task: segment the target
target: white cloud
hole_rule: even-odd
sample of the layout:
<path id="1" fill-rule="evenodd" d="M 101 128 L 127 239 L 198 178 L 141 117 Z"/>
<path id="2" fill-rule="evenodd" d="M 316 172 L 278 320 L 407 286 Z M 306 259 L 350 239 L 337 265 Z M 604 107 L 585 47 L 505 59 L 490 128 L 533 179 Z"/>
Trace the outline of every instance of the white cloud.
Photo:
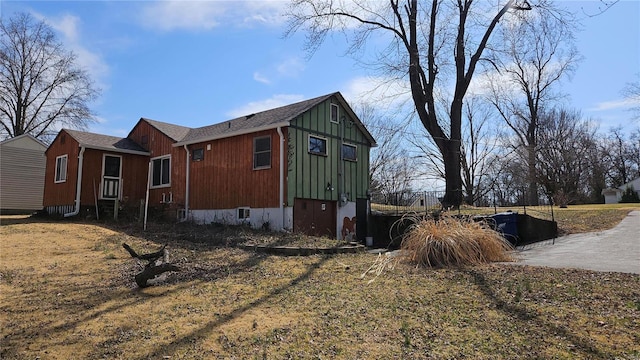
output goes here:
<path id="1" fill-rule="evenodd" d="M 254 72 L 253 77 L 255 81 L 266 84 L 270 84 L 271 81 L 265 76 L 259 72 Z"/>
<path id="2" fill-rule="evenodd" d="M 640 97 L 633 98 L 627 98 L 608 101 L 598 103 L 593 107 L 586 110 L 588 111 L 596 112 L 598 111 L 621 110 L 627 109 L 631 107 L 640 105 Z"/>
<path id="3" fill-rule="evenodd" d="M 412 102 L 410 91 L 405 80 L 380 77 L 364 77 L 358 77 L 351 79 L 346 83 L 341 92 L 346 99 L 350 104 L 365 103 L 380 110 L 387 110 L 402 107 Z"/>
<path id="4" fill-rule="evenodd" d="M 46 17 L 40 14 L 34 13 L 34 17 L 45 22 L 61 35 L 61 40 L 67 49 L 72 51 L 77 56 L 76 60 L 76 64 L 87 71 L 92 79 L 96 82 L 98 86 L 104 89 L 106 86 L 105 80 L 109 74 L 109 67 L 98 52 L 94 52 L 85 45 L 82 37 L 81 24 L 81 19 L 74 15 L 66 14 L 59 17 Z"/>
<path id="5" fill-rule="evenodd" d="M 298 76 L 302 72 L 303 72 L 306 67 L 304 61 L 298 57 L 295 57 L 284 60 L 281 63 L 277 65 L 277 71 L 280 75 L 290 77 L 294 77 Z"/>
<path id="6" fill-rule="evenodd" d="M 263 71 L 258 71 L 254 72 L 253 77 L 255 81 L 266 84 L 269 84 L 282 78 L 296 78 L 305 70 L 306 66 L 303 60 L 298 57 L 293 57 L 284 60 L 274 65 L 272 64 L 267 71 L 266 69 L 267 74 Z"/>
<path id="7" fill-rule="evenodd" d="M 270 98 L 252 102 L 250 102 L 245 105 L 227 112 L 226 115 L 232 118 L 239 117 L 287 105 L 304 100 L 306 98 L 302 95 L 296 94 L 276 94 Z"/>
<path id="8" fill-rule="evenodd" d="M 242 0 L 230 1 L 208 0 L 192 1 L 161 1 L 148 3 L 141 13 L 141 23 L 146 27 L 163 31 L 170 31 L 182 29 L 191 30 L 210 30 L 216 27 L 223 26 L 244 27 L 258 25 L 278 26 L 286 20 L 281 14 L 288 3 L 284 1 L 258 1 Z"/>

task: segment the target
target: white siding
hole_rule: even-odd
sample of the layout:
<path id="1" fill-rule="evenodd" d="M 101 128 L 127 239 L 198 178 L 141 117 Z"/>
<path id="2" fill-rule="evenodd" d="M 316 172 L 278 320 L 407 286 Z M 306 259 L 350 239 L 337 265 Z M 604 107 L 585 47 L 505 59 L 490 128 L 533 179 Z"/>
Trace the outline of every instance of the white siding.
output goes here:
<path id="1" fill-rule="evenodd" d="M 0 144 L 0 209 L 5 210 L 16 210 L 29 211 L 42 209 L 46 160 L 43 147 L 37 143 L 33 144 L 27 137 L 20 141 L 10 141 Z"/>

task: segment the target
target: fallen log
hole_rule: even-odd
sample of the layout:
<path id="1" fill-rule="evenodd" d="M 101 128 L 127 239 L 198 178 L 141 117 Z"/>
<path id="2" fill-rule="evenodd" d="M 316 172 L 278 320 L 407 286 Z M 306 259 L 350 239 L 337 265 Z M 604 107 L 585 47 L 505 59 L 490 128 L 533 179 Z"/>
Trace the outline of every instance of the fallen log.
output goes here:
<path id="1" fill-rule="evenodd" d="M 137 284 L 140 288 L 148 287 L 148 281 L 165 272 L 172 271 L 181 271 L 178 267 L 173 264 L 166 263 L 155 266 L 148 266 L 141 272 L 135 275 L 135 280 Z"/>
<path id="2" fill-rule="evenodd" d="M 179 267 L 173 264 L 166 262 L 168 257 L 165 244 L 159 251 L 147 254 L 139 254 L 127 244 L 123 243 L 123 248 L 125 248 L 132 257 L 140 260 L 144 260 L 148 261 L 143 271 L 135 275 L 136 284 L 141 288 L 148 287 L 148 281 L 163 273 L 171 271 L 180 271 Z"/>

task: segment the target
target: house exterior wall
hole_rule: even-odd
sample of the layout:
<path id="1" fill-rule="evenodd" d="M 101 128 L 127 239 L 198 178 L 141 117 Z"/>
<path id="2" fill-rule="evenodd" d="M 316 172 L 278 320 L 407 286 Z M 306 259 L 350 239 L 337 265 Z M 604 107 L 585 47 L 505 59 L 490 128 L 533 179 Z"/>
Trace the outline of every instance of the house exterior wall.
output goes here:
<path id="1" fill-rule="evenodd" d="M 180 147 L 173 147 L 174 141 L 170 138 L 145 121 L 141 119 L 130 133 L 129 138 L 150 152 L 150 159 L 162 156 L 171 155 L 171 161 L 170 185 L 156 188 L 151 188 L 149 192 L 149 206 L 156 207 L 161 207 L 172 210 L 179 209 L 184 207 L 185 183 L 185 170 L 186 154 L 184 149 Z M 145 174 L 145 178 L 141 183 L 146 193 L 146 189 L 148 172 L 148 162 L 144 167 Z M 146 142 L 142 139 L 146 135 Z"/>
<path id="2" fill-rule="evenodd" d="M 148 170 L 148 157 L 146 156 L 90 149 L 85 149 L 84 157 L 81 196 L 81 206 L 91 206 L 95 205 L 96 195 L 100 200 L 101 194 L 101 187 L 103 171 L 103 159 L 104 155 L 117 156 L 121 158 L 121 190 L 120 199 L 133 205 L 138 205 L 140 201 L 145 198 Z"/>
<path id="3" fill-rule="evenodd" d="M 79 148 L 79 143 L 70 135 L 66 131 L 62 130 L 50 145 L 46 152 L 46 165 L 43 207 L 73 207 L 75 199 L 76 190 Z M 55 183 L 55 178 L 56 158 L 63 155 L 67 155 L 67 168 L 66 181 L 59 183 Z"/>
<path id="4" fill-rule="evenodd" d="M 83 155 L 82 184 L 81 188 L 80 201 L 81 206 L 95 206 L 96 198 L 100 199 L 103 170 L 103 158 L 105 154 L 121 157 L 121 200 L 129 202 L 133 205 L 137 205 L 145 196 L 149 161 L 147 156 L 86 148 Z M 72 137 L 63 130 L 56 138 L 46 152 L 46 161 L 45 186 L 43 206 L 51 212 L 62 214 L 72 211 L 75 205 L 76 188 L 80 149 L 80 144 Z M 56 157 L 67 154 L 67 178 L 65 182 L 55 183 Z"/>
<path id="5" fill-rule="evenodd" d="M 46 148 L 36 140 L 28 136 L 20 136 L 0 143 L 0 210 L 4 213 L 15 211 L 30 211 L 42 209 L 43 205 L 44 182 L 45 176 L 46 158 L 44 153 Z"/>
<path id="6" fill-rule="evenodd" d="M 260 208 L 279 208 L 279 156 L 280 142 L 278 132 L 275 129 L 190 145 L 189 150 L 191 154 L 197 149 L 203 149 L 204 157 L 198 161 L 190 160 L 190 183 L 189 208 L 193 210 L 214 209 L 231 209 L 239 207 Z M 254 153 L 254 139 L 269 136 L 271 140 L 271 164 L 269 168 L 261 169 L 254 169 L 253 159 Z"/>
<path id="7" fill-rule="evenodd" d="M 287 155 L 289 165 L 288 169 L 287 204 L 293 204 L 294 199 L 298 198 L 340 201 L 340 195 L 344 194 L 348 202 L 355 202 L 356 198 L 364 198 L 369 185 L 369 155 L 370 147 L 364 135 L 352 122 L 344 108 L 339 107 L 339 123 L 330 122 L 330 105 L 332 101 L 339 105 L 335 99 L 330 99 L 308 111 L 293 121 L 289 131 L 289 143 Z M 309 136 L 316 136 L 327 140 L 327 156 L 311 154 L 308 149 L 309 143 Z M 341 160 L 341 149 L 342 143 L 355 145 L 357 150 L 357 161 Z M 332 185 L 333 190 L 327 190 L 328 184 Z"/>

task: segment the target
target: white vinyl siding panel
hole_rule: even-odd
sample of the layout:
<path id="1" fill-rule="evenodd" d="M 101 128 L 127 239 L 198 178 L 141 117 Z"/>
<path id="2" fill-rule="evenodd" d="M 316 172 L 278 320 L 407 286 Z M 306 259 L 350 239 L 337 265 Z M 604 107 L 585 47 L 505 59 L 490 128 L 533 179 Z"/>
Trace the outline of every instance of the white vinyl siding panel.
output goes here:
<path id="1" fill-rule="evenodd" d="M 43 195 L 45 175 L 46 159 L 43 151 L 6 146 L 2 146 L 0 150 L 0 208 L 7 210 L 37 210 L 42 209 L 43 203 Z"/>

